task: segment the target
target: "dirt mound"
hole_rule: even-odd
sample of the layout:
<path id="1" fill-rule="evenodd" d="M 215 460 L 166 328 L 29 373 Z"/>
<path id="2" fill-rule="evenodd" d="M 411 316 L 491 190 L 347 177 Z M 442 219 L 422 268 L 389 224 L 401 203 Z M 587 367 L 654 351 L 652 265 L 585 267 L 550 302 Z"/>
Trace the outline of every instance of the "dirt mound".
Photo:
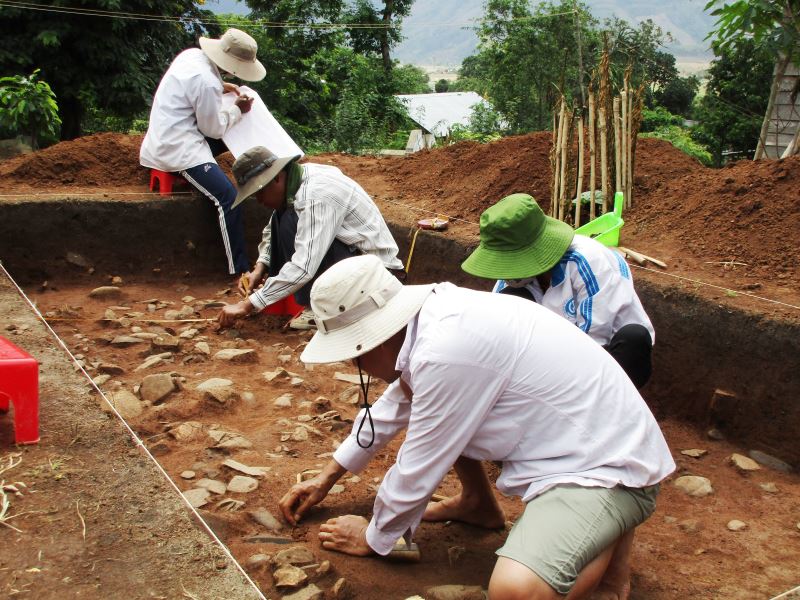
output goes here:
<path id="1" fill-rule="evenodd" d="M 138 157 L 142 136 L 113 133 L 102 133 L 60 143 L 40 151 L 15 157 L 0 163 L 0 177 L 5 185 L 21 184 L 29 186 L 81 186 L 94 185 L 108 187 L 147 184 L 147 171 L 139 165 Z"/>

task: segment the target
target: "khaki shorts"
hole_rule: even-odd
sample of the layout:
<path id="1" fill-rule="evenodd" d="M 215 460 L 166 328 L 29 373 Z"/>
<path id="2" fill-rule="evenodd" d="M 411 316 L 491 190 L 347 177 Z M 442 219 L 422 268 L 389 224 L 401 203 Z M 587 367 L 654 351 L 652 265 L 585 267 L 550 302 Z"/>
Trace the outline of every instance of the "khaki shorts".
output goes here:
<path id="1" fill-rule="evenodd" d="M 497 555 L 512 559 L 528 567 L 560 594 L 566 595 L 573 586 L 580 571 L 606 548 L 625 533 L 645 521 L 654 512 L 659 485 L 639 489 L 620 486 L 614 488 L 584 487 L 573 485 L 560 485 L 551 489 L 530 501 L 510 532 L 505 544 L 497 551 Z"/>

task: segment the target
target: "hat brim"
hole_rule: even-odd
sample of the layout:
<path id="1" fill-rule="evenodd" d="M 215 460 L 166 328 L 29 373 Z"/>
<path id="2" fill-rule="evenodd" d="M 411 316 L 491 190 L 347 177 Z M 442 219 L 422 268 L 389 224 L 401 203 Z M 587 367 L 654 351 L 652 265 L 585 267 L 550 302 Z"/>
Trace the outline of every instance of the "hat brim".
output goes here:
<path id="1" fill-rule="evenodd" d="M 249 81 L 254 82 L 262 80 L 266 74 L 266 70 L 262 63 L 256 59 L 252 62 L 245 62 L 234 57 L 222 50 L 222 40 L 202 37 L 199 40 L 199 44 L 204 53 L 221 69 L 245 81 Z"/>
<path id="2" fill-rule="evenodd" d="M 289 163 L 298 160 L 301 155 L 296 155 L 291 157 L 278 158 L 271 167 L 248 180 L 246 184 L 238 189 L 237 195 L 231 207 L 232 209 L 236 207 L 248 198 L 255 194 L 272 181 L 285 166 Z"/>
<path id="3" fill-rule="evenodd" d="M 349 360 L 368 352 L 387 340 L 405 326 L 419 311 L 425 301 L 432 292 L 434 284 L 426 285 L 406 285 L 390 300 L 381 308 L 351 324 L 343 328 L 328 332 L 318 331 L 304 349 L 300 357 L 301 361 L 311 364 L 336 362 Z"/>
<path id="4" fill-rule="evenodd" d="M 541 235 L 531 245 L 515 250 L 494 250 L 481 244 L 461 265 L 464 271 L 478 277 L 501 280 L 526 278 L 536 276 L 548 271 L 557 264 L 569 247 L 574 236 L 574 229 L 566 223 L 547 216 L 545 227 Z"/>

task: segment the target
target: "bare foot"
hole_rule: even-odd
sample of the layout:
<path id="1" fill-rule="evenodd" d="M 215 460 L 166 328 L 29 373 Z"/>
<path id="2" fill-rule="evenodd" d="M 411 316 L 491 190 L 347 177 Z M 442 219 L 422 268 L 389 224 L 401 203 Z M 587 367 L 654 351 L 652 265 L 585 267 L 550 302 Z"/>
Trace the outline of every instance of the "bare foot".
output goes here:
<path id="1" fill-rule="evenodd" d="M 630 593 L 630 581 L 629 581 L 621 585 L 613 586 L 602 583 L 598 586 L 592 595 L 590 600 L 628 600 Z"/>
<path id="2" fill-rule="evenodd" d="M 505 516 L 497 501 L 493 496 L 482 499 L 471 497 L 466 497 L 461 494 L 436 502 L 429 502 L 421 520 L 430 521 L 458 521 L 489 529 L 499 529 L 505 526 Z"/>

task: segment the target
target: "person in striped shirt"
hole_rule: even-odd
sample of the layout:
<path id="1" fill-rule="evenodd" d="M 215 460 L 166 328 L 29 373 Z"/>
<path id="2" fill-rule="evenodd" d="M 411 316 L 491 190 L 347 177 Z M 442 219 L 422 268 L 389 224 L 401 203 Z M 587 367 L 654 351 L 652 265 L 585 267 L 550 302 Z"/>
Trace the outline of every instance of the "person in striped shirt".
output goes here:
<path id="1" fill-rule="evenodd" d="M 242 291 L 249 296 L 239 303 L 227 305 L 220 312 L 218 320 L 223 327 L 230 326 L 236 320 L 293 294 L 298 304 L 308 306 L 311 287 L 317 276 L 338 261 L 355 255 L 368 254 L 377 256 L 386 268 L 403 280 L 405 273 L 402 262 L 397 258 L 398 248 L 377 206 L 360 185 L 333 166 L 310 163 L 298 164 L 296 156 L 279 158 L 266 148 L 259 146 L 250 149 L 238 158 L 232 167 L 238 190 L 234 207 L 253 195 L 262 206 L 274 210 L 259 246 L 259 256 L 253 270 L 248 273 Z M 313 328 L 313 315 L 307 311 L 292 321 L 291 327 L 299 329 Z"/>
<path id="2" fill-rule="evenodd" d="M 494 292 L 516 295 L 536 302 L 567 319 L 611 353 L 638 389 L 646 384 L 651 374 L 651 352 L 655 337 L 654 328 L 635 291 L 630 269 L 621 255 L 589 237 L 578 234 L 567 224 L 546 216 L 533 198 L 526 194 L 514 194 L 504 198 L 481 214 L 479 247 L 462 263 L 463 270 L 478 277 L 495 279 Z"/>

